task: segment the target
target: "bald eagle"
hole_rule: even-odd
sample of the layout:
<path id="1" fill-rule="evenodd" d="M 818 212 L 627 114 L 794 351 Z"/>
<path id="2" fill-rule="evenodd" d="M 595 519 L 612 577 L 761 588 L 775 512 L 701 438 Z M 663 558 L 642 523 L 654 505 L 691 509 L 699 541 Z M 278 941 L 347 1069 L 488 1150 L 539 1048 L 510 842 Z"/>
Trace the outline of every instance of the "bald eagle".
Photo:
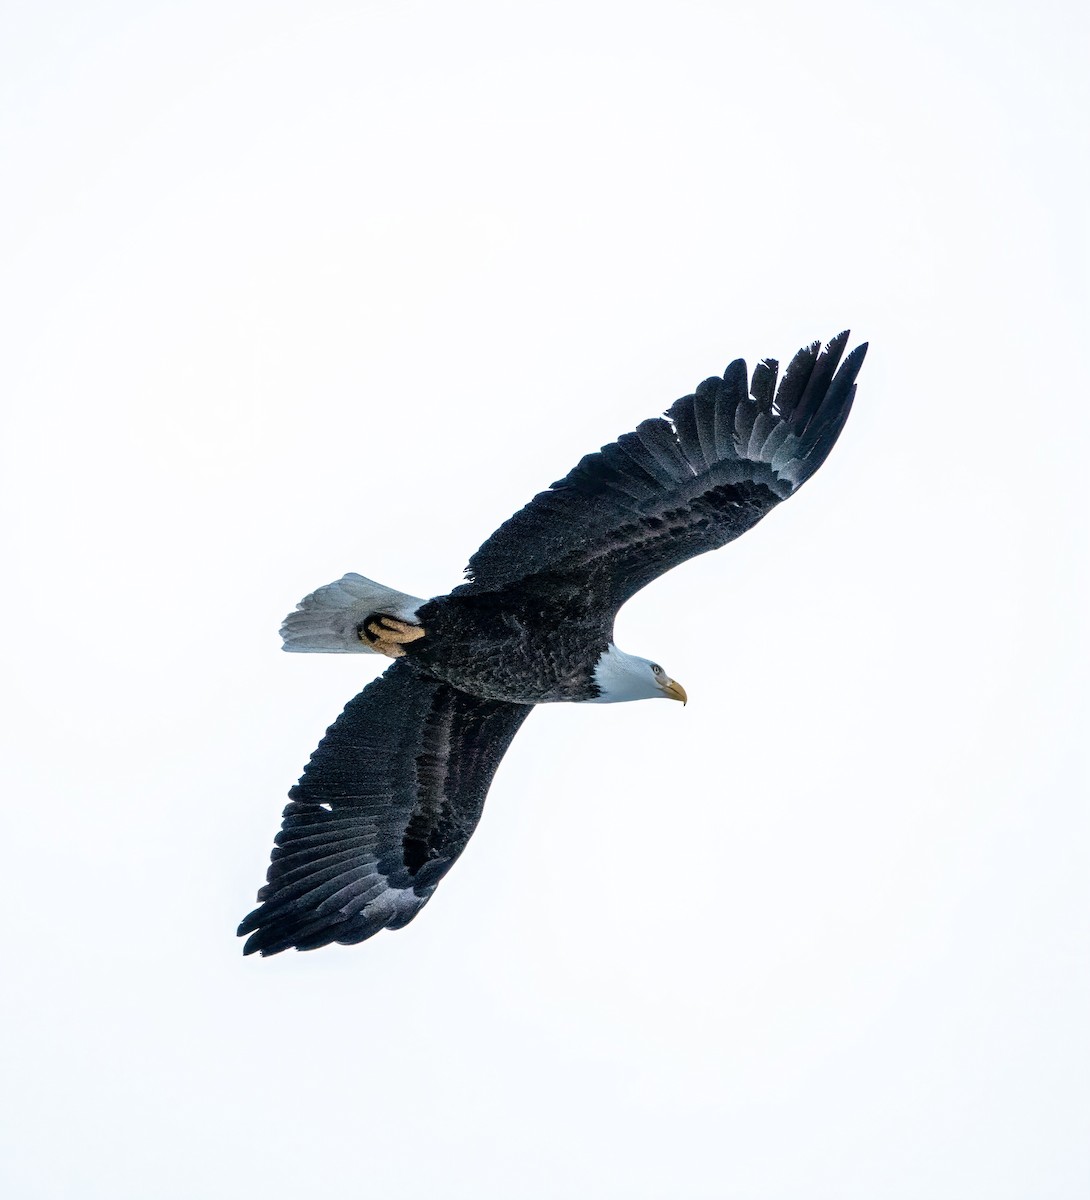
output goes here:
<path id="1" fill-rule="evenodd" d="M 859 345 L 842 361 L 847 331 L 825 346 L 813 342 L 792 359 L 777 390 L 778 362 L 765 358 L 749 377 L 744 360 L 737 360 L 666 411 L 592 454 L 503 524 L 469 560 L 465 582 L 446 595 L 424 601 L 352 573 L 310 594 L 286 619 L 280 632 L 287 652 L 381 653 L 395 662 L 351 701 L 321 742 L 289 796 L 258 907 L 239 926 L 246 954 L 359 943 L 383 929 L 398 929 L 416 917 L 467 844 L 502 756 L 535 705 L 552 702 L 610 703 L 654 697 L 686 702 L 686 692 L 657 662 L 620 650 L 612 641 L 616 613 L 631 596 L 670 568 L 734 540 L 800 487 L 826 459 L 848 416 L 867 345 Z"/>

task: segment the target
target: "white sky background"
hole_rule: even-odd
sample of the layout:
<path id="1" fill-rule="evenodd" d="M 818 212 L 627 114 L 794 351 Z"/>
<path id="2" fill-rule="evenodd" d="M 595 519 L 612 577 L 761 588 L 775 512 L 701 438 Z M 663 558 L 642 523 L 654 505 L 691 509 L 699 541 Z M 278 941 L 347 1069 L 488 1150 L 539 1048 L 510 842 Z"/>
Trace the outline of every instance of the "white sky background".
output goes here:
<path id="1" fill-rule="evenodd" d="M 0 1180 L 17 1199 L 356 1196 L 1074 1200 L 1090 1190 L 1086 710 L 1087 182 L 1086 5 L 994 3 L 149 3 L 5 3 L 0 10 L 0 217 L 6 683 L 3 1086 Z M 351 569 L 424 596 L 447 591 L 488 532 L 587 452 L 656 413 L 735 357 L 780 356 L 847 326 L 872 343 L 851 422 L 819 476 L 740 543 L 679 569 L 631 602 L 617 627 L 621 646 L 657 658 L 689 689 L 691 704 L 540 709 L 515 739 L 469 849 L 416 922 L 358 947 L 243 961 L 233 931 L 261 883 L 285 795 L 325 728 L 381 662 L 279 653 L 278 622 L 303 594 Z"/>

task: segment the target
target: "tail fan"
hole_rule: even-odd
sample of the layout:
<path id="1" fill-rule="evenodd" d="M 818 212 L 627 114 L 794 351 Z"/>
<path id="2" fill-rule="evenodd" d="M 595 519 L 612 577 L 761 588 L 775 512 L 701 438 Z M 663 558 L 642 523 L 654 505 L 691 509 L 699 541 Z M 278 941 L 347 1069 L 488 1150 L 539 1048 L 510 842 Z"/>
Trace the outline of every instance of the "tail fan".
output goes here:
<path id="1" fill-rule="evenodd" d="M 355 573 L 348 573 L 338 580 L 318 589 L 306 597 L 285 619 L 280 629 L 284 651 L 298 653 L 372 653 L 373 647 L 359 637 L 359 630 L 366 618 L 376 613 L 387 614 L 403 621 L 414 622 L 416 611 L 426 600 L 394 590 Z"/>

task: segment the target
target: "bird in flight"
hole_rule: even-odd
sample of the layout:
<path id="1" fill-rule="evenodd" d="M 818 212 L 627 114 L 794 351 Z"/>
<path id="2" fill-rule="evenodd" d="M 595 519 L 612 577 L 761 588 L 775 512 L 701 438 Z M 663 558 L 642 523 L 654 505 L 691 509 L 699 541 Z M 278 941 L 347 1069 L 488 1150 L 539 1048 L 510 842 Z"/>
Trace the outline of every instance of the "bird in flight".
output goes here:
<path id="1" fill-rule="evenodd" d="M 467 844 L 502 756 L 535 705 L 552 702 L 607 703 L 653 698 L 687 701 L 685 690 L 657 662 L 622 651 L 612 641 L 616 613 L 631 596 L 675 565 L 734 540 L 797 490 L 823 463 L 847 420 L 867 344 L 859 345 L 841 361 L 849 335 L 844 331 L 822 350 L 816 341 L 795 354 L 777 388 L 778 363 L 766 358 L 750 374 L 739 359 L 666 411 L 590 455 L 496 530 L 469 560 L 465 582 L 446 595 L 424 601 L 352 573 L 307 595 L 280 628 L 285 651 L 309 653 L 377 653 L 395 660 L 385 673 L 363 689 L 330 727 L 289 796 L 259 903 L 238 927 L 247 955 L 361 942 L 383 929 L 398 929 L 416 917 Z"/>

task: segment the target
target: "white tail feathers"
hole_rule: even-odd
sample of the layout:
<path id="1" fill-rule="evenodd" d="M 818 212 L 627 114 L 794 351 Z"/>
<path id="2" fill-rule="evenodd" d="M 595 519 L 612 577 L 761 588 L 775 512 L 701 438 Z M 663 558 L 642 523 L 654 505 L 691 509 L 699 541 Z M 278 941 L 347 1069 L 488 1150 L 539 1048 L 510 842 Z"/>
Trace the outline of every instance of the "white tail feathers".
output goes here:
<path id="1" fill-rule="evenodd" d="M 280 629 L 284 651 L 306 653 L 370 653 L 375 651 L 357 635 L 360 624 L 369 616 L 377 612 L 388 614 L 404 621 L 414 622 L 416 611 L 426 600 L 391 589 L 355 573 L 348 573 L 338 580 L 316 590 L 299 603 L 296 610 L 286 617 Z"/>

